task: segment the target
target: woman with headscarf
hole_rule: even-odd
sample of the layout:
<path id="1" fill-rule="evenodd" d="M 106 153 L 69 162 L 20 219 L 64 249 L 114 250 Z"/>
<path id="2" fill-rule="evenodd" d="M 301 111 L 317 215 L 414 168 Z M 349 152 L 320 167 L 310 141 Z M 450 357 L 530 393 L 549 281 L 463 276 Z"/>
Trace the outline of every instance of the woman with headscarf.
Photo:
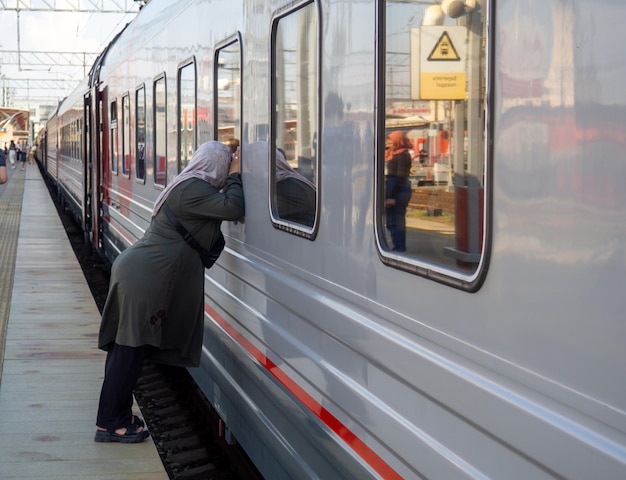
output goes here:
<path id="1" fill-rule="evenodd" d="M 409 179 L 411 164 L 411 156 L 409 152 L 412 145 L 405 133 L 400 131 L 394 131 L 387 136 L 385 153 L 386 173 L 385 200 L 384 204 L 386 213 L 386 225 L 391 237 L 394 251 L 402 252 L 406 251 L 406 212 L 412 191 Z"/>
<path id="2" fill-rule="evenodd" d="M 302 175 L 293 169 L 288 163 L 282 150 L 276 149 L 276 181 L 277 211 L 280 218 L 311 227 L 314 225 L 316 209 L 316 190 L 314 185 Z"/>
<path id="3" fill-rule="evenodd" d="M 223 220 L 237 220 L 244 215 L 244 200 L 239 165 L 239 151 L 233 155 L 227 146 L 219 142 L 211 141 L 201 145 L 194 154 L 189 164 L 159 196 L 152 212 L 152 221 L 142 238 L 118 256 L 112 267 L 109 291 L 103 312 L 97 347 L 107 351 L 104 379 L 98 408 L 96 442 L 139 443 L 149 436 L 140 418 L 132 414 L 133 391 L 145 360 L 180 366 L 199 366 L 202 344 L 204 317 L 204 267 L 199 254 L 183 237 L 171 220 L 172 214 L 203 248 L 209 250 L 221 236 L 220 226 Z"/>

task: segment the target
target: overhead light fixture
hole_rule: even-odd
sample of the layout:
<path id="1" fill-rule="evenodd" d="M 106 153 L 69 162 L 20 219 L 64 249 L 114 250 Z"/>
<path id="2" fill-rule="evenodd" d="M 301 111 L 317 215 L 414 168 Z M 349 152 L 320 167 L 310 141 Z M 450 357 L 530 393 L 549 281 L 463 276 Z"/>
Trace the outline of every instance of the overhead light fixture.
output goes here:
<path id="1" fill-rule="evenodd" d="M 441 8 L 444 14 L 451 18 L 458 18 L 474 10 L 476 4 L 476 0 L 442 0 Z"/>
<path id="2" fill-rule="evenodd" d="M 443 25 L 445 17 L 444 11 L 440 5 L 432 5 L 426 8 L 422 21 L 422 26 L 432 26 Z"/>

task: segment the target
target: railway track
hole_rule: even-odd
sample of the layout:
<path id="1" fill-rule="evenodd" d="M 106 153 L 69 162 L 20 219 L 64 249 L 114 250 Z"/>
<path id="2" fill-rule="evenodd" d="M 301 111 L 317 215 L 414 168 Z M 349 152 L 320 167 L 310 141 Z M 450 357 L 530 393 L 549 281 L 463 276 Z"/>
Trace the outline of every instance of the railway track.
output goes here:
<path id="1" fill-rule="evenodd" d="M 198 390 L 185 369 L 151 364 L 146 364 L 135 391 L 136 398 L 170 479 L 183 480 L 199 480 L 203 479 L 224 480 L 258 480 L 262 478 L 251 464 L 245 455 L 237 445 L 228 445 L 223 438 L 219 436 L 219 418 Z"/>

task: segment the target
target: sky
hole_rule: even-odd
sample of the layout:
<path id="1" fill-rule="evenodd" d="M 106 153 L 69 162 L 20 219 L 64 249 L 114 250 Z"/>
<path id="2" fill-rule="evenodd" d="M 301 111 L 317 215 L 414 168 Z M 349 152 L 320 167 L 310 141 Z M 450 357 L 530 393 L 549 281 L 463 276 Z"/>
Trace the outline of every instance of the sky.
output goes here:
<path id="1" fill-rule="evenodd" d="M 24 52 L 77 52 L 100 53 L 118 32 L 135 17 L 136 13 L 125 14 L 115 13 L 32 12 L 20 10 L 19 19 L 19 51 Z M 0 10 L 0 24 L 1 28 L 0 43 L 0 75 L 4 75 L 7 79 L 50 79 L 71 81 L 64 90 L 45 92 L 41 90 L 31 90 L 31 96 L 35 105 L 41 102 L 33 97 L 46 95 L 60 99 L 66 96 L 79 81 L 85 76 L 83 66 L 67 67 L 57 66 L 49 68 L 21 64 L 22 72 L 18 70 L 18 65 L 10 65 L 3 61 L 2 52 L 18 50 L 18 16 L 15 10 Z M 26 101 L 18 97 L 26 97 L 26 89 L 13 92 L 15 100 L 11 106 L 17 108 L 36 107 L 32 104 L 26 106 Z M 104 4 L 116 4 L 124 6 L 124 1 L 103 0 Z M 5 80 L 0 87 L 11 88 L 11 81 Z M 131 1 L 126 1 L 127 7 L 137 9 L 136 5 Z M 7 4 L 11 6 L 10 0 Z"/>

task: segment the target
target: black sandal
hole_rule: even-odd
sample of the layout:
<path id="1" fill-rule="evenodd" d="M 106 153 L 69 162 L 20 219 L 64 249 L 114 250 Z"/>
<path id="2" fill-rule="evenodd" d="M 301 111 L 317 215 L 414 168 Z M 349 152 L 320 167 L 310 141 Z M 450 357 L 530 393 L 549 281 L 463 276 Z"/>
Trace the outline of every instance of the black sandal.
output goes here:
<path id="1" fill-rule="evenodd" d="M 145 427 L 145 423 L 144 422 L 140 417 L 136 415 L 132 415 L 131 418 L 131 424 L 140 427 Z"/>
<path id="2" fill-rule="evenodd" d="M 144 441 L 149 436 L 149 432 L 145 429 L 138 431 L 141 426 L 132 423 L 126 427 L 126 432 L 123 434 L 119 434 L 115 433 L 115 429 L 110 429 L 103 431 L 97 429 L 94 439 L 95 442 L 106 443 L 112 442 L 129 443 L 139 443 Z"/>

